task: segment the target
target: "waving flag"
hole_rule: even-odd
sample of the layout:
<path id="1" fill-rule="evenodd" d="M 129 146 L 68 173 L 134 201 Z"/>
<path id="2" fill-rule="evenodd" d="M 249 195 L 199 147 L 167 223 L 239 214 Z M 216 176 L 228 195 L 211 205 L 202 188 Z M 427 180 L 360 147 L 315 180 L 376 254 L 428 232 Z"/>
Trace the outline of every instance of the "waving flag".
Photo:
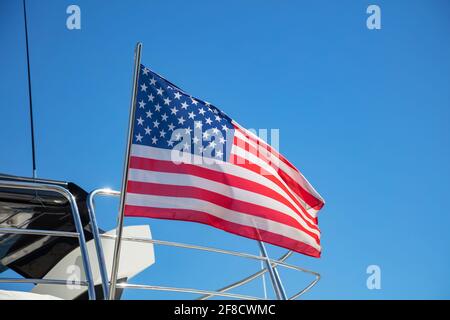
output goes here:
<path id="1" fill-rule="evenodd" d="M 139 76 L 131 151 L 129 165 L 124 214 L 128 216 L 134 216 L 191 221 L 207 224 L 234 234 L 262 241 L 290 249 L 311 256 L 320 257 L 320 234 L 316 215 L 325 202 L 298 170 L 280 154 L 256 136 L 242 127 L 213 105 L 191 96 L 173 84 L 141 65 Z"/>

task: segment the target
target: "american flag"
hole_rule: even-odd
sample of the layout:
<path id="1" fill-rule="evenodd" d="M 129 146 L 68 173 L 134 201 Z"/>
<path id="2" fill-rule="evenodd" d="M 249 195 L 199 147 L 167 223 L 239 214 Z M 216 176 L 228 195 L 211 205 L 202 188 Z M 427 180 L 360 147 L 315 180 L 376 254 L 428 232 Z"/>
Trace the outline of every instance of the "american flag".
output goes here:
<path id="1" fill-rule="evenodd" d="M 191 221 L 210 225 L 231 233 L 283 247 L 314 257 L 319 257 L 321 252 L 317 213 L 324 204 L 323 199 L 296 168 L 273 148 L 251 132 L 242 127 L 215 106 L 192 96 L 141 64 L 138 81 L 138 90 L 130 159 L 127 174 L 127 184 L 125 206 L 125 216 L 132 216 Z"/>

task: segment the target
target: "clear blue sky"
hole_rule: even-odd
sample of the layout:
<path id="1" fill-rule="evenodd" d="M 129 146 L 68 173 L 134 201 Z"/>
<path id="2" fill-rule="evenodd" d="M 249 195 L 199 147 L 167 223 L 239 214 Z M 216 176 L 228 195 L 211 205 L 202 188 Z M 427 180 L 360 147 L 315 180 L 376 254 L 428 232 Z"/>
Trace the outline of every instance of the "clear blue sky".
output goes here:
<path id="1" fill-rule="evenodd" d="M 142 62 L 190 93 L 214 103 L 247 128 L 280 128 L 280 150 L 300 169 L 328 202 L 319 217 L 322 234 L 323 258 L 317 259 L 297 255 L 290 261 L 322 273 L 322 281 L 304 298 L 450 298 L 450 211 L 447 203 L 450 191 L 450 3 L 446 1 L 230 1 L 146 1 L 28 0 L 30 48 L 36 126 L 38 177 L 74 181 L 87 190 L 107 186 L 118 189 L 120 185 L 131 84 L 134 45 L 138 40 L 144 43 Z M 0 172 L 31 176 L 25 46 L 22 7 L 20 0 L 1 0 L 0 6 Z M 142 283 L 217 288 L 259 268 L 257 263 L 207 254 L 187 254 L 178 250 L 156 247 L 157 264 L 133 281 Z M 155 238 L 216 246 L 258 253 L 257 243 L 198 224 L 127 218 L 126 224 L 150 223 Z M 106 200 L 99 203 L 99 220 L 103 228 L 112 229 L 116 220 L 116 202 Z M 366 7 L 377 3 L 382 9 L 382 30 L 366 29 Z M 382 272 L 382 290 L 366 289 L 366 267 L 372 264 L 380 265 Z M 81 30 L 66 29 L 66 7 L 73 3 L 81 7 Z M 288 292 L 292 293 L 310 278 L 281 270 Z M 189 296 L 129 291 L 124 297 L 163 298 Z M 238 292 L 254 295 L 261 288 L 258 282 Z M 270 254 L 275 256 L 285 251 L 271 246 Z"/>

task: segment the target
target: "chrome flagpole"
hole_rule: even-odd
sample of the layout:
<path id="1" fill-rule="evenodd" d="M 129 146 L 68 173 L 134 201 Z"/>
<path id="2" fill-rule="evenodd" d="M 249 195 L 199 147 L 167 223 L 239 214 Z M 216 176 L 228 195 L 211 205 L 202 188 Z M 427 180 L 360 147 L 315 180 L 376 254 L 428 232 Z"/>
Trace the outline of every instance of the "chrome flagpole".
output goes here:
<path id="1" fill-rule="evenodd" d="M 262 255 L 265 259 L 266 266 L 269 272 L 269 273 L 274 290 L 278 300 L 287 300 L 287 297 L 283 287 L 277 271 L 273 268 L 265 246 L 263 242 L 259 240 L 257 241 L 260 247 L 261 253 Z"/>
<path id="2" fill-rule="evenodd" d="M 124 164 L 120 199 L 119 212 L 116 233 L 116 238 L 113 259 L 109 292 L 109 300 L 115 299 L 116 287 L 119 266 L 120 258 L 120 252 L 122 236 L 125 204 L 126 190 L 128 179 L 128 168 L 133 136 L 134 122 L 134 116 L 136 108 L 136 101 L 138 89 L 138 81 L 141 57 L 142 43 L 138 42 L 135 49 L 133 81 L 131 102 L 129 118 L 127 141 Z"/>

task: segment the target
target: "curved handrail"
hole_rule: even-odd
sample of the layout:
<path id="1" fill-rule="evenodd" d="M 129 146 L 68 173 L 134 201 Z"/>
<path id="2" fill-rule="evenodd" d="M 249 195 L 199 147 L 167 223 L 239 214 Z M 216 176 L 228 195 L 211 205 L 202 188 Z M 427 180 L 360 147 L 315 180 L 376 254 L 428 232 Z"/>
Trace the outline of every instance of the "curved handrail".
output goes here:
<path id="1" fill-rule="evenodd" d="M 216 290 L 218 292 L 225 292 L 232 289 L 239 287 L 254 280 L 263 275 L 268 271 L 267 268 L 264 268 L 253 274 L 246 277 L 239 281 L 237 281 L 220 289 Z M 278 259 L 279 261 L 283 262 L 293 254 L 293 252 L 292 251 L 288 251 L 282 256 Z M 206 295 L 199 298 L 197 299 L 200 300 L 204 300 L 208 299 L 213 296 L 211 295 Z M 272 263 L 272 268 L 276 265 Z"/>
<path id="2" fill-rule="evenodd" d="M 109 295 L 109 280 L 106 265 L 103 248 L 101 243 L 99 230 L 95 213 L 94 199 L 97 195 L 120 196 L 120 192 L 107 188 L 100 189 L 96 189 L 89 193 L 87 201 L 87 206 L 94 240 L 101 278 L 103 295 L 104 299 L 107 299 Z"/>
<path id="3" fill-rule="evenodd" d="M 264 257 L 252 254 L 210 247 L 173 242 L 162 240 L 134 237 L 122 237 L 122 241 L 130 241 L 147 243 L 184 248 L 217 253 L 262 261 L 267 259 Z M 284 261 L 270 259 L 272 265 L 277 266 L 284 267 L 289 269 L 306 273 L 313 275 L 315 279 L 300 291 L 289 298 L 290 301 L 297 298 L 305 293 L 315 286 L 320 279 L 320 274 L 316 272 L 294 265 L 285 263 Z M 214 296 L 221 295 L 225 292 L 215 291 L 210 291 L 209 295 Z M 116 235 L 102 234 L 100 238 L 108 238 L 115 239 Z M 258 274 L 262 271 L 266 272 L 267 268 L 259 270 Z M 262 273 L 258 275 L 259 277 Z"/>
<path id="4" fill-rule="evenodd" d="M 83 286 L 87 286 L 89 285 L 87 281 L 80 281 L 72 280 L 68 281 L 68 280 L 54 279 L 50 279 L 28 278 L 0 278 L 0 283 L 25 283 L 44 284 L 48 284 L 65 285 L 70 284 Z"/>
<path id="5" fill-rule="evenodd" d="M 177 292 L 190 293 L 207 295 L 216 296 L 220 296 L 232 298 L 251 300 L 263 300 L 258 297 L 245 295 L 228 293 L 224 292 L 222 293 L 215 291 L 204 290 L 200 289 L 188 288 L 170 287 L 150 285 L 133 284 L 125 283 L 117 283 L 117 287 L 127 289 L 138 289 L 151 290 L 162 291 Z"/>
<path id="6" fill-rule="evenodd" d="M 174 242 L 162 240 L 152 239 L 137 237 L 122 237 L 122 240 L 134 241 L 139 242 L 144 242 L 162 245 L 185 248 L 218 253 L 235 256 L 247 258 L 256 260 L 265 261 L 266 259 L 264 257 L 248 253 L 244 253 L 236 251 L 204 246 L 188 244 L 178 242 Z M 307 273 L 311 274 L 315 276 L 321 276 L 316 272 L 300 267 L 292 265 L 287 264 L 281 261 L 270 259 L 275 266 L 279 265 L 288 268 Z M 105 238 L 116 238 L 116 236 L 111 234 L 101 234 L 100 237 Z"/>
<path id="7" fill-rule="evenodd" d="M 30 229 L 10 228 L 6 228 L 0 227 L 0 234 L 15 234 L 36 235 L 48 236 L 67 237 L 71 237 L 78 238 L 78 234 L 77 232 L 57 231 L 50 230 L 34 229 Z"/>
<path id="8" fill-rule="evenodd" d="M 214 291 L 187 288 L 167 287 L 161 286 L 132 284 L 118 283 L 117 286 L 123 288 L 168 291 L 195 293 L 204 294 L 199 299 L 203 300 L 215 296 L 231 297 L 243 299 L 261 299 L 261 298 L 229 293 L 227 291 L 245 284 L 265 274 L 268 270 L 267 267 L 255 273 L 218 290 Z M 101 245 L 101 238 L 117 239 L 116 235 L 108 234 L 99 234 L 95 213 L 94 202 L 95 195 L 119 196 L 121 192 L 109 189 L 96 189 L 89 194 L 88 201 L 88 211 L 90 215 L 94 238 L 96 245 L 98 259 L 100 263 L 100 271 L 102 275 L 102 284 L 104 293 L 108 292 L 108 288 L 109 280 L 106 271 L 103 249 Z M 122 241 L 130 241 L 139 242 L 190 249 L 217 253 L 262 261 L 267 261 L 268 258 L 252 254 L 222 249 L 162 240 L 134 237 L 121 237 Z M 279 266 L 313 275 L 315 278 L 304 288 L 289 298 L 291 300 L 298 298 L 315 286 L 320 279 L 320 274 L 316 272 L 293 265 L 284 262 L 294 253 L 290 250 L 277 260 L 269 260 L 273 267 Z"/>
<path id="9" fill-rule="evenodd" d="M 67 199 L 70 205 L 75 227 L 80 246 L 80 249 L 85 273 L 88 284 L 88 295 L 91 300 L 95 299 L 95 290 L 89 257 L 86 246 L 86 242 L 79 212 L 75 197 L 73 195 L 70 191 L 63 187 L 58 185 L 45 183 L 33 182 L 12 181 L 6 180 L 0 180 L 0 187 L 24 190 L 34 190 L 49 191 L 57 193 L 61 195 Z M 0 228 L 4 230 L 14 228 Z M 18 229 L 9 231 L 18 232 Z"/>

